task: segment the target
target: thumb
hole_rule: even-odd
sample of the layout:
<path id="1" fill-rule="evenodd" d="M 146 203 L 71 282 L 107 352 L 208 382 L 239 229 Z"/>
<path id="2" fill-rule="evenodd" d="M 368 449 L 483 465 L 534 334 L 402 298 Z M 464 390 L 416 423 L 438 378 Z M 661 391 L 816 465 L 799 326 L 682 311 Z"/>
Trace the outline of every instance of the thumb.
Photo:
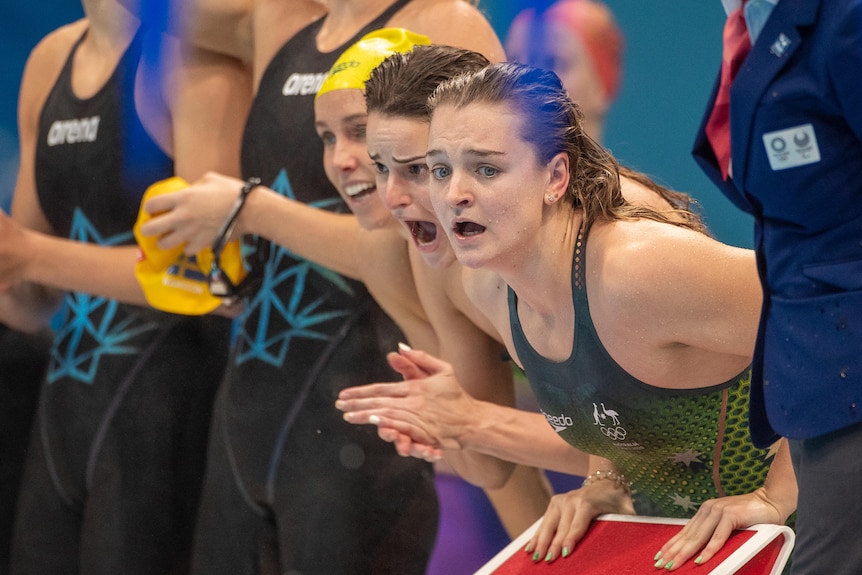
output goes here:
<path id="1" fill-rule="evenodd" d="M 403 355 L 391 351 L 387 356 L 387 360 L 391 368 L 399 373 L 405 380 L 416 379 L 426 378 L 429 374 L 423 370 L 409 358 Z"/>
<path id="2" fill-rule="evenodd" d="M 398 348 L 398 356 L 408 360 L 419 370 L 426 376 L 438 374 L 452 371 L 451 364 L 439 359 L 432 355 L 420 350 L 414 350 L 404 343 L 399 343 Z"/>

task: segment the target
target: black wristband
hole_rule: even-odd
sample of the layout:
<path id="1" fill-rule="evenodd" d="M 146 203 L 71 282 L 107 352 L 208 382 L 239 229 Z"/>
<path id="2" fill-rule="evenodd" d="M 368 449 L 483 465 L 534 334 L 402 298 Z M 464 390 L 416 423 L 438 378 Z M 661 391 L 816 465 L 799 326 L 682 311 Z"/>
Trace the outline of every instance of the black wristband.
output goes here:
<path id="1" fill-rule="evenodd" d="M 245 181 L 235 202 L 225 221 L 220 229 L 213 242 L 212 247 L 213 254 L 217 259 L 231 235 L 238 219 L 239 214 L 243 207 L 250 192 L 261 183 L 260 178 L 252 177 Z"/>

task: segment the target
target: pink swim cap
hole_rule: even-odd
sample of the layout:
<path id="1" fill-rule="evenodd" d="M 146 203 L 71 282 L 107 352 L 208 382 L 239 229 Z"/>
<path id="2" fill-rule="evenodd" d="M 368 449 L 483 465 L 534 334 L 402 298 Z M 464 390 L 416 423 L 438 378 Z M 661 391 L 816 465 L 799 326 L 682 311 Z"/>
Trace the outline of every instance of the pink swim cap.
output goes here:
<path id="1" fill-rule="evenodd" d="M 606 5 L 595 0 L 558 0 L 540 15 L 546 21 L 553 21 L 565 24 L 576 34 L 589 54 L 606 96 L 608 100 L 613 100 L 619 91 L 624 45 L 624 40 L 611 12 Z M 522 20 L 529 20 L 535 17 L 535 9 L 526 9 L 516 17 L 515 24 Z"/>

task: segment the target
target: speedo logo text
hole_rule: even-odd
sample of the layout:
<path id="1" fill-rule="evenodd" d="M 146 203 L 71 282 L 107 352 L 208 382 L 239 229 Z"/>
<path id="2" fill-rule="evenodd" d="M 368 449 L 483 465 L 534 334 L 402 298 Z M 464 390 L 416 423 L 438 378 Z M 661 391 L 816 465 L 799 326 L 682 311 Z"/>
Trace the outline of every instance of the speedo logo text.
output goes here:
<path id="1" fill-rule="evenodd" d="M 558 433 L 573 425 L 573 419 L 565 414 L 556 415 L 552 415 L 542 411 L 542 413 L 548 422 L 554 429 Z"/>

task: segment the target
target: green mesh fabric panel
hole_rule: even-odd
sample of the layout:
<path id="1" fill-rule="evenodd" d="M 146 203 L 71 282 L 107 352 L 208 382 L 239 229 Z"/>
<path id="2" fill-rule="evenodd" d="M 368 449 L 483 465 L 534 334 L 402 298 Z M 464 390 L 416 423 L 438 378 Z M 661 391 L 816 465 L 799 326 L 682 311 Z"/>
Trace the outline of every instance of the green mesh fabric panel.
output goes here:
<path id="1" fill-rule="evenodd" d="M 575 417 L 560 435 L 577 448 L 614 461 L 623 473 L 634 483 L 635 503 L 639 513 L 672 517 L 690 517 L 704 500 L 724 495 L 743 494 L 754 490 L 762 485 L 773 457 L 771 451 L 755 448 L 748 437 L 747 400 L 751 374 L 747 371 L 731 386 L 702 395 L 680 396 L 660 394 L 645 397 L 612 411 L 601 403 L 589 404 L 589 417 Z"/>

